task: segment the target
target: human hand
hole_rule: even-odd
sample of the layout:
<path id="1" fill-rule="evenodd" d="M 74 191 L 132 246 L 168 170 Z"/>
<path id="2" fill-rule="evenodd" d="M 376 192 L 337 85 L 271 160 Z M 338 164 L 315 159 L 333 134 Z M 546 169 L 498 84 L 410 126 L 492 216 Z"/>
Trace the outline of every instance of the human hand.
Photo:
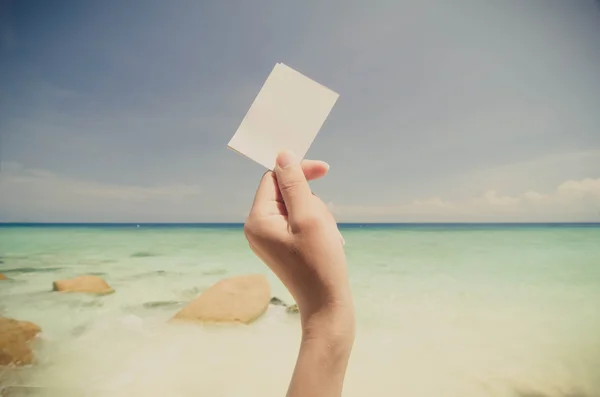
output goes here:
<path id="1" fill-rule="evenodd" d="M 300 162 L 292 153 L 285 152 L 279 154 L 274 172 L 267 172 L 263 177 L 257 190 L 253 205 L 244 228 L 245 234 L 252 249 L 272 270 L 288 289 L 298 304 L 302 323 L 302 340 L 295 368 L 286 397 L 341 397 L 344 379 L 354 338 L 354 314 L 348 279 L 343 240 L 333 217 L 323 202 L 311 192 L 307 180 L 315 179 L 326 174 L 328 166 L 317 163 Z"/>
<path id="2" fill-rule="evenodd" d="M 352 307 L 343 242 L 334 219 L 324 203 L 311 192 L 307 180 L 314 179 L 325 175 L 328 167 L 320 162 L 300 162 L 291 152 L 283 152 L 278 156 L 275 172 L 267 172 L 263 177 L 257 190 L 254 202 L 244 228 L 245 234 L 254 253 L 265 262 L 288 289 L 296 301 L 304 323 L 311 317 L 321 312 L 352 315 Z"/>

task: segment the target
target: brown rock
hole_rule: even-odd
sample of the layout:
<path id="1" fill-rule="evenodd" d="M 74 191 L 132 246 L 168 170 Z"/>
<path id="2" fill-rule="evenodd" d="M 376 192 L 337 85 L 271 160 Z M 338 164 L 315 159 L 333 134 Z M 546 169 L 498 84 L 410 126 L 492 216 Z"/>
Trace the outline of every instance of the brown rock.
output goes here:
<path id="1" fill-rule="evenodd" d="M 0 280 L 5 280 L 7 279 L 5 275 L 1 273 L 0 274 Z"/>
<path id="2" fill-rule="evenodd" d="M 248 324 L 256 320 L 267 310 L 270 299 L 270 287 L 267 278 L 263 275 L 246 275 L 221 280 L 207 290 L 181 310 L 172 319 L 195 322 L 224 323 L 237 323 Z"/>
<path id="3" fill-rule="evenodd" d="M 19 366 L 24 365 L 31 364 L 34 358 L 29 342 L 41 331 L 40 327 L 33 323 L 25 321 L 20 321 L 8 318 L 0 317 L 0 366 L 11 365 L 15 365 Z"/>
<path id="4" fill-rule="evenodd" d="M 287 307 L 286 310 L 289 313 L 299 313 L 298 305 L 296 304 L 294 304 Z"/>
<path id="5" fill-rule="evenodd" d="M 115 291 L 109 286 L 107 282 L 100 277 L 92 275 L 83 275 L 70 279 L 55 281 L 53 284 L 53 290 L 63 292 L 76 292 L 101 294 L 111 293 Z"/>

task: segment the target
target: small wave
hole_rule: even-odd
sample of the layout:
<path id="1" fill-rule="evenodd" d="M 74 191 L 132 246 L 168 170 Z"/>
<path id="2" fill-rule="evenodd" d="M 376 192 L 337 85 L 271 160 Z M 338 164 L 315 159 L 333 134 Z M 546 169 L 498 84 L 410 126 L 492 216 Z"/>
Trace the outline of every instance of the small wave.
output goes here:
<path id="1" fill-rule="evenodd" d="M 100 308 L 104 306 L 104 301 L 101 296 L 89 296 L 84 293 L 70 293 L 67 295 L 56 295 L 52 292 L 54 300 L 52 304 L 58 306 L 73 308 Z"/>
<path id="2" fill-rule="evenodd" d="M 160 254 L 144 251 L 140 251 L 132 254 L 131 253 L 131 257 L 140 258 L 148 257 L 152 257 L 159 256 Z"/>
<path id="3" fill-rule="evenodd" d="M 166 315 L 171 316 L 185 305 L 186 302 L 177 300 L 166 301 L 152 301 L 141 303 L 122 306 L 121 308 L 125 313 L 132 314 L 138 317 L 142 318 L 150 316 L 162 316 Z"/>
<path id="4" fill-rule="evenodd" d="M 201 287 L 194 287 L 181 291 L 181 294 L 184 299 L 188 300 L 195 299 L 201 292 L 205 291 L 208 287 L 203 286 Z"/>
<path id="5" fill-rule="evenodd" d="M 36 290 L 34 291 L 29 291 L 13 293 L 12 292 L 10 296 L 13 298 L 30 298 L 37 299 L 38 297 L 41 299 L 46 299 L 51 296 L 53 292 L 48 290 Z M 26 281 L 20 281 L 18 282 L 22 284 L 27 283 Z"/>
<path id="6" fill-rule="evenodd" d="M 6 260 L 24 260 L 29 259 L 33 256 L 35 256 L 36 255 L 29 256 L 31 255 L 5 255 L 1 257 L 0 257 L 3 261 Z"/>
<path id="7" fill-rule="evenodd" d="M 135 280 L 140 279 L 151 278 L 157 276 L 163 276 L 167 275 L 167 272 L 163 270 L 155 270 L 157 271 L 152 271 L 140 273 L 138 273 L 128 276 L 121 278 L 123 280 Z"/>
<path id="8" fill-rule="evenodd" d="M 80 300 L 78 301 L 72 301 L 67 304 L 70 307 L 76 308 L 83 307 L 103 307 L 105 303 L 101 300 Z"/>
<path id="9" fill-rule="evenodd" d="M 15 268 L 4 270 L 2 270 L 2 273 L 9 274 L 14 274 L 37 273 L 49 273 L 58 271 L 64 269 L 63 267 L 18 267 L 20 268 Z"/>
<path id="10" fill-rule="evenodd" d="M 79 264 L 86 265 L 98 265 L 112 263 L 116 263 L 117 261 L 113 259 L 104 259 L 100 260 L 92 259 L 86 259 L 78 261 Z"/>
<path id="11" fill-rule="evenodd" d="M 175 306 L 179 306 L 183 304 L 183 302 L 179 301 L 154 301 L 150 302 L 147 302 L 142 305 L 145 308 L 170 308 Z"/>
<path id="12" fill-rule="evenodd" d="M 109 274 L 105 272 L 86 272 L 87 275 L 103 276 L 107 276 Z"/>

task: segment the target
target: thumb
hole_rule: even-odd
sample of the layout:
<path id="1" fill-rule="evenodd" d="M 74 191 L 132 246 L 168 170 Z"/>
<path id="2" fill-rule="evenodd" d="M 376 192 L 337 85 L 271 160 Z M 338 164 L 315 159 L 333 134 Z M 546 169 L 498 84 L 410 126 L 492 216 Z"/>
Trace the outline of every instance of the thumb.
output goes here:
<path id="1" fill-rule="evenodd" d="M 290 151 L 282 151 L 278 156 L 276 161 L 275 172 L 279 189 L 289 215 L 293 219 L 298 219 L 310 211 L 309 206 L 312 194 L 298 157 Z"/>

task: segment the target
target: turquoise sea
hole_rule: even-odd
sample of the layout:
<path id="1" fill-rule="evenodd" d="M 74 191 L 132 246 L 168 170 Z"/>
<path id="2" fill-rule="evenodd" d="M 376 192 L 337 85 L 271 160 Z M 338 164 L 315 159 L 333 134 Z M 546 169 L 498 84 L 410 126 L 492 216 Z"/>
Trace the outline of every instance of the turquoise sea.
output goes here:
<path id="1" fill-rule="evenodd" d="M 348 372 L 344 396 L 355 397 L 377 396 L 444 397 L 491 396 L 506 397 L 600 397 L 600 224 L 402 225 L 339 225 L 345 239 L 357 315 L 357 337 Z M 299 319 L 278 306 L 271 306 L 264 317 L 249 327 L 207 327 L 167 324 L 166 319 L 218 279 L 234 275 L 259 272 L 269 275 L 274 296 L 293 302 L 286 290 L 248 248 L 240 225 L 7 225 L 0 226 L 0 269 L 10 280 L 0 282 L 0 315 L 37 322 L 44 330 L 34 349 L 39 363 L 29 368 L 0 371 L 1 385 L 28 385 L 27 396 L 214 396 L 279 397 L 285 394 L 299 345 Z M 91 273 L 104 277 L 117 291 L 105 297 L 51 293 L 53 280 Z M 25 390 L 14 388 L 13 397 Z"/>

